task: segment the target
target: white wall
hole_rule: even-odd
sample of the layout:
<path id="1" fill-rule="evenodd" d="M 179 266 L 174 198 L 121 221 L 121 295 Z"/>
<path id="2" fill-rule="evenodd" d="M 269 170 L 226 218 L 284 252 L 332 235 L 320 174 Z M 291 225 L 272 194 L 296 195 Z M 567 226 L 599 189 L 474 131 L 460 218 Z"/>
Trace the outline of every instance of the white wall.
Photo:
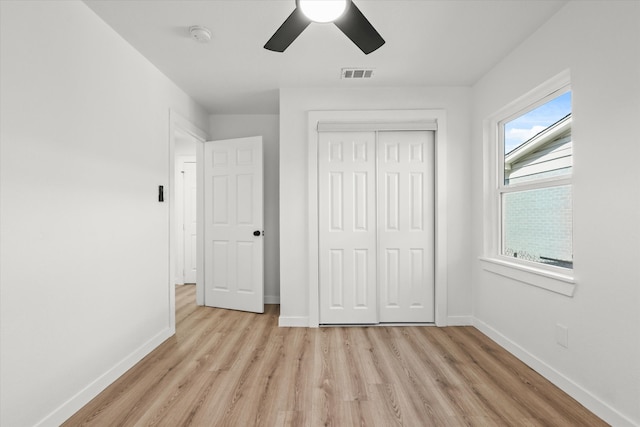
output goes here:
<path id="1" fill-rule="evenodd" d="M 212 140 L 218 140 L 263 135 L 264 183 L 264 206 L 265 234 L 264 238 L 265 264 L 265 303 L 280 303 L 280 245 L 279 224 L 278 220 L 279 214 L 279 115 L 265 115 L 210 115 L 209 134 Z"/>
<path id="2" fill-rule="evenodd" d="M 281 293 L 281 320 L 286 318 L 288 324 L 306 324 L 308 317 L 308 194 L 307 112 L 317 110 L 380 110 L 403 109 L 445 109 L 447 114 L 448 202 L 448 313 L 451 322 L 466 322 L 471 314 L 471 280 L 468 267 L 470 252 L 469 191 L 470 139 L 469 129 L 471 88 L 439 88 L 407 87 L 401 88 L 358 89 L 302 89 L 288 88 L 280 91 L 280 261 Z"/>
<path id="3" fill-rule="evenodd" d="M 637 126 L 640 115 L 640 3 L 604 1 L 582 2 L 571 2 L 476 84 L 474 90 L 472 165 L 473 258 L 472 263 L 474 316 L 480 329 L 499 341 L 564 388 L 588 407 L 613 425 L 640 425 L 640 194 L 640 170 L 636 164 L 640 154 Z M 569 298 L 483 271 L 477 259 L 482 253 L 482 217 L 482 120 L 546 80 L 566 69 L 570 69 L 573 93 L 574 190 L 574 261 L 577 284 L 575 295 Z M 555 343 L 555 326 L 558 322 L 569 327 L 569 349 L 564 349 Z"/>
<path id="4" fill-rule="evenodd" d="M 0 425 L 7 426 L 58 425 L 91 397 L 170 334 L 169 263 L 168 232 L 169 204 L 157 202 L 157 186 L 169 184 L 169 108 L 206 129 L 209 118 L 198 106 L 92 12 L 83 2 L 1 2 L 0 42 L 1 142 L 1 311 Z"/>
<path id="5" fill-rule="evenodd" d="M 176 159 L 180 156 L 196 156 L 196 145 L 198 142 L 195 138 L 190 135 L 187 135 L 177 130 L 174 139 L 174 155 Z"/>

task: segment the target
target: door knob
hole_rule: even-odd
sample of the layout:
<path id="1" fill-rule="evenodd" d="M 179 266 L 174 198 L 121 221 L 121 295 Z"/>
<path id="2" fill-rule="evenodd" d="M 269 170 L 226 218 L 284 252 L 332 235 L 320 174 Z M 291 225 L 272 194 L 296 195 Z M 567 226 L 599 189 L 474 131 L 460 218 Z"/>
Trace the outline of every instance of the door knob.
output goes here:
<path id="1" fill-rule="evenodd" d="M 256 237 L 261 235 L 261 231 L 257 230 L 253 232 L 253 235 L 256 236 Z"/>

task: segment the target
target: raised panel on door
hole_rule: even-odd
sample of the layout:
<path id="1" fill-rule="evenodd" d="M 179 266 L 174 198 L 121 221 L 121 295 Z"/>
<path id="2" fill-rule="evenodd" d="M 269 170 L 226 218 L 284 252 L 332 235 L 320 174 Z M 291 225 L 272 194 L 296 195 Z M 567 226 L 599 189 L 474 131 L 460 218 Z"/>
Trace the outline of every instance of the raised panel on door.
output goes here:
<path id="1" fill-rule="evenodd" d="M 318 148 L 319 216 L 319 254 L 320 324 L 377 323 L 376 269 L 375 138 L 375 132 L 321 132 L 319 136 Z"/>
<path id="2" fill-rule="evenodd" d="M 210 306 L 256 312 L 264 312 L 263 295 L 263 192 L 262 137 L 257 137 L 230 140 L 206 142 L 204 148 L 204 190 L 205 280 L 205 305 Z"/>
<path id="3" fill-rule="evenodd" d="M 429 131 L 378 132 L 377 150 L 378 156 L 378 269 L 379 321 L 383 323 L 404 322 L 434 322 L 434 311 L 434 169 L 434 134 Z"/>

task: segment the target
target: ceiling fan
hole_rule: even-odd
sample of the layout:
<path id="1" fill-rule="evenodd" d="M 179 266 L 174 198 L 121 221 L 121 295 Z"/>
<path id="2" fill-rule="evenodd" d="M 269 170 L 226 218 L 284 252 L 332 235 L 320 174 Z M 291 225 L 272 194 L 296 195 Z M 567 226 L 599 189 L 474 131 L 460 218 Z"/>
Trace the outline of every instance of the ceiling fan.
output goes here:
<path id="1" fill-rule="evenodd" d="M 326 23 L 333 23 L 366 54 L 372 53 L 386 42 L 353 2 L 352 0 L 296 0 L 296 8 L 278 29 L 264 46 L 265 49 L 282 53 L 303 31 L 311 22 Z"/>

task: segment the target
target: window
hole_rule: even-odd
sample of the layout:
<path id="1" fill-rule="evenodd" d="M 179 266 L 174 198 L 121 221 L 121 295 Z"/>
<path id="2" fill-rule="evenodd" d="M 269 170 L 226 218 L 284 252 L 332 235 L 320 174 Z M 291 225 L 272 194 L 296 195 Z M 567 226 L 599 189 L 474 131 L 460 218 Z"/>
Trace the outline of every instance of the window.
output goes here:
<path id="1" fill-rule="evenodd" d="M 498 123 L 499 167 L 501 172 L 498 190 L 500 220 L 500 255 L 518 260 L 569 269 L 573 267 L 572 234 L 572 198 L 571 177 L 572 173 L 571 92 L 567 86 Z"/>
<path id="2" fill-rule="evenodd" d="M 565 72 L 537 88 L 503 109 L 485 122 L 485 222 L 485 254 L 481 259 L 486 270 L 527 283 L 567 295 L 572 295 L 574 286 L 573 273 L 573 223 L 572 190 L 573 157 L 572 138 L 572 94 L 569 82 L 569 73 Z"/>

